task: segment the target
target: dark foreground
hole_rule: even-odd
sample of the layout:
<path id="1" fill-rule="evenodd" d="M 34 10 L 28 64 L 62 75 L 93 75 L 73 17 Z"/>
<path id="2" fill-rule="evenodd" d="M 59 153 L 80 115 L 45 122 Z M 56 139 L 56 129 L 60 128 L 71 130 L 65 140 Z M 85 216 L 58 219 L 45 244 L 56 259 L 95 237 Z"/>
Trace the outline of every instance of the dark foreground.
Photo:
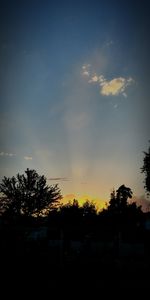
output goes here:
<path id="1" fill-rule="evenodd" d="M 3 289 L 7 293 L 11 293 L 11 295 L 22 295 L 33 292 L 35 294 L 41 293 L 51 295 L 71 295 L 83 293 L 85 294 L 92 293 L 100 295 L 102 293 L 115 295 L 120 292 L 131 291 L 135 293 L 141 292 L 146 294 L 149 290 L 150 284 L 150 257 L 146 252 L 144 255 L 135 257 L 135 256 L 122 257 L 118 255 L 107 253 L 100 256 L 99 253 L 95 254 L 88 252 L 72 254 L 72 255 L 57 253 L 52 251 L 46 252 L 43 250 L 37 248 L 32 252 L 22 255 L 18 253 L 13 253 L 8 250 L 1 254 L 1 293 Z"/>

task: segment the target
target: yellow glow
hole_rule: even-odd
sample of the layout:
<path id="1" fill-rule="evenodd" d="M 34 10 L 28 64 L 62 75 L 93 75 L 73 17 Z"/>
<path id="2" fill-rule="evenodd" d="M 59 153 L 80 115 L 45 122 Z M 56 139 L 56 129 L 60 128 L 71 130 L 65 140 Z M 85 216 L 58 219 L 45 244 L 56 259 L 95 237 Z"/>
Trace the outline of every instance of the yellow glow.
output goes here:
<path id="1" fill-rule="evenodd" d="M 116 95 L 121 92 L 124 91 L 124 90 L 126 83 L 125 79 L 120 77 L 121 78 L 116 78 L 108 82 L 105 82 L 102 86 L 101 93 L 104 95 Z"/>
<path id="2" fill-rule="evenodd" d="M 70 200 L 71 202 L 75 199 L 78 200 L 79 204 L 80 205 L 82 206 L 84 202 L 86 202 L 88 199 L 91 203 L 92 201 L 96 206 L 97 210 L 100 210 L 106 207 L 106 200 L 103 200 L 97 197 L 93 197 L 90 195 L 85 194 L 83 195 L 72 194 L 68 194 L 64 196 L 62 200 L 63 204 L 65 204 L 69 202 Z"/>

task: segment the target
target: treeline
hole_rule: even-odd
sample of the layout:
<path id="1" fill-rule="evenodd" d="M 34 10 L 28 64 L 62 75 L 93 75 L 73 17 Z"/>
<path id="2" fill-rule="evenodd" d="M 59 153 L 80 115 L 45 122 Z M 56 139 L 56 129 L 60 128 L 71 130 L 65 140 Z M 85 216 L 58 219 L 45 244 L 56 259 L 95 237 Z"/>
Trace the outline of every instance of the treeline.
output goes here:
<path id="1" fill-rule="evenodd" d="M 39 228 L 43 227 L 47 227 L 47 237 L 44 239 L 59 239 L 63 238 L 67 246 L 67 241 L 72 240 L 94 240 L 108 240 L 112 241 L 121 237 L 122 240 L 129 241 L 140 241 L 143 237 L 143 229 L 145 225 L 145 216 L 140 207 L 134 202 L 129 204 L 128 200 L 132 198 L 132 192 L 130 188 L 122 185 L 116 190 L 112 191 L 107 207 L 100 211 L 98 211 L 95 204 L 87 200 L 81 207 L 76 199 L 72 202 L 63 205 L 61 202 L 62 198 L 61 192 L 58 185 L 48 186 L 45 177 L 40 175 L 34 170 L 27 169 L 23 175 L 17 174 L 17 177 L 7 178 L 5 176 L 0 185 L 0 190 L 2 195 L 0 199 L 1 223 L 1 227 L 5 232 L 4 236 L 11 240 L 19 238 L 21 240 L 27 241 L 35 236 L 41 236 L 38 232 Z"/>
<path id="2" fill-rule="evenodd" d="M 58 185 L 48 185 L 45 176 L 41 176 L 34 170 L 27 169 L 24 174 L 18 174 L 10 178 L 4 177 L 0 184 L 0 238 L 1 246 L 0 250 L 1 264 L 1 274 L 3 274 L 3 278 L 7 278 L 7 282 L 19 285 L 24 289 L 24 285 L 33 286 L 47 286 L 56 291 L 58 286 L 66 290 L 66 280 L 74 291 L 76 285 L 74 285 L 78 277 L 78 289 L 83 288 L 85 286 L 90 286 L 95 289 L 95 282 L 99 285 L 99 281 L 106 289 L 108 284 L 108 274 L 112 276 L 109 283 L 113 286 L 122 278 L 122 284 L 127 277 L 132 283 L 132 277 L 138 279 L 139 274 L 145 274 L 149 270 L 150 262 L 150 213 L 144 213 L 141 208 L 136 202 L 131 203 L 132 194 L 132 190 L 123 184 L 117 190 L 113 190 L 110 196 L 107 206 L 100 211 L 97 210 L 96 205 L 88 200 L 81 206 L 76 199 L 66 204 L 62 204 L 62 196 Z M 148 193 L 150 191 L 149 182 L 149 167 L 148 153 L 142 170 L 146 176 L 145 186 Z M 96 268 L 100 270 L 97 278 Z M 14 277 L 14 269 L 17 274 Z"/>

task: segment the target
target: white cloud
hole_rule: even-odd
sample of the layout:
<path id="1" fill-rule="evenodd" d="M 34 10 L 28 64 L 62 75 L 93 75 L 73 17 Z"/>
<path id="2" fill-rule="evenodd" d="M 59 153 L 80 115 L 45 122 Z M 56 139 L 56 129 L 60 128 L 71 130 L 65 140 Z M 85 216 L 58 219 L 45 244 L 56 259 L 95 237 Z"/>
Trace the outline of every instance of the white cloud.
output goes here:
<path id="1" fill-rule="evenodd" d="M 88 83 L 95 83 L 99 84 L 100 88 L 100 93 L 105 96 L 115 96 L 121 94 L 126 98 L 127 97 L 127 93 L 125 91 L 127 87 L 127 86 L 131 85 L 134 81 L 131 77 L 127 78 L 121 77 L 117 77 L 110 80 L 108 80 L 102 75 L 103 74 L 99 75 L 95 73 L 92 76 L 90 70 L 89 72 L 90 65 L 88 64 L 82 66 L 82 75 L 84 75 L 90 77 L 88 81 Z"/>
<path id="2" fill-rule="evenodd" d="M 30 156 L 24 156 L 24 159 L 27 160 L 32 160 L 32 157 Z"/>
<path id="3" fill-rule="evenodd" d="M 123 92 L 124 92 L 125 88 L 127 83 L 125 78 L 121 77 L 117 78 L 115 78 L 109 81 L 107 81 L 103 82 L 102 87 L 100 83 L 101 89 L 101 91 L 100 91 L 102 95 L 107 95 L 105 96 L 112 95 L 117 95 Z"/>
<path id="4" fill-rule="evenodd" d="M 108 96 L 110 95 L 115 96 L 121 94 L 125 97 L 127 97 L 127 94 L 125 92 L 126 87 L 130 85 L 133 81 L 133 79 L 131 77 L 126 79 L 127 78 L 119 77 L 117 78 L 115 78 L 109 81 L 105 80 L 104 81 L 100 83 L 100 88 L 101 86 L 100 93 L 103 95 Z"/>
<path id="5" fill-rule="evenodd" d="M 90 75 L 89 71 L 85 70 L 81 73 L 85 76 L 90 76 Z"/>
<path id="6" fill-rule="evenodd" d="M 129 77 L 127 80 L 128 84 L 133 83 L 134 82 L 133 78 Z"/>
<path id="7" fill-rule="evenodd" d="M 127 98 L 127 95 L 124 91 L 122 95 L 126 98 Z"/>
<path id="8" fill-rule="evenodd" d="M 104 84 L 106 80 L 103 75 L 100 75 L 99 78 L 99 82 L 102 86 Z"/>
<path id="9" fill-rule="evenodd" d="M 90 64 L 86 64 L 82 66 L 82 75 L 85 76 L 89 77 L 90 76 L 90 72 L 89 67 L 90 69 Z"/>
<path id="10" fill-rule="evenodd" d="M 82 66 L 83 71 L 84 70 L 87 70 L 91 65 L 90 64 L 86 64 Z"/>
<path id="11" fill-rule="evenodd" d="M 98 76 L 96 75 L 95 75 L 87 82 L 91 83 L 94 82 L 98 82 L 99 80 Z"/>

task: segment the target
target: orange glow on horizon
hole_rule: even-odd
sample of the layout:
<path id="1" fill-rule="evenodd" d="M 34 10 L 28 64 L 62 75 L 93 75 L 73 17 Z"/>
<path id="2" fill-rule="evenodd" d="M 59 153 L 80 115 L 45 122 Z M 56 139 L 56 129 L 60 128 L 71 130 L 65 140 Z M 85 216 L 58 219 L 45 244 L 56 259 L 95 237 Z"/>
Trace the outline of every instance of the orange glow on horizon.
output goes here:
<path id="1" fill-rule="evenodd" d="M 64 196 L 63 197 L 62 201 L 64 205 L 65 204 L 69 202 L 73 202 L 74 199 L 78 200 L 80 206 L 82 206 L 84 202 L 88 201 L 87 200 L 94 203 L 95 204 L 98 211 L 106 207 L 106 200 L 103 200 L 97 197 L 93 197 L 90 195 L 85 194 L 81 195 L 77 194 L 68 194 Z"/>

